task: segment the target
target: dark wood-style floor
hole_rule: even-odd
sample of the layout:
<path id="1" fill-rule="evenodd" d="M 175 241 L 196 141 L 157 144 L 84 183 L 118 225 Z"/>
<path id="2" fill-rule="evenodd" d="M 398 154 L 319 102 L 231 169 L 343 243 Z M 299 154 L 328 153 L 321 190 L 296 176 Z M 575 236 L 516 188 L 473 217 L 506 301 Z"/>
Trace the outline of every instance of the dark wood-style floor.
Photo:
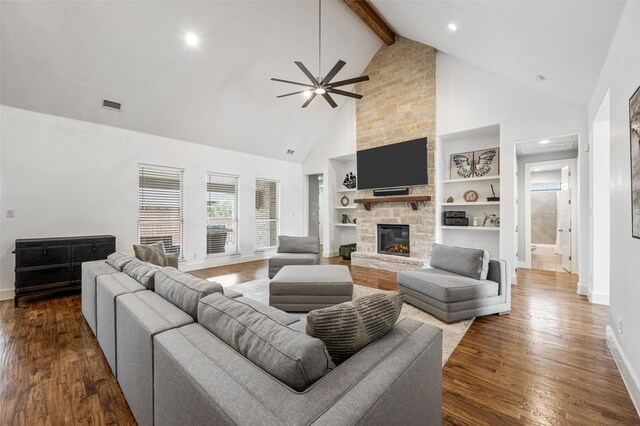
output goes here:
<path id="1" fill-rule="evenodd" d="M 517 425 L 521 424 L 620 425 L 639 425 L 640 421 L 605 342 L 605 328 L 608 318 L 607 307 L 589 304 L 586 298 L 575 294 L 575 276 L 564 273 L 520 270 L 518 285 L 513 287 L 512 311 L 510 315 L 482 317 L 475 321 L 443 369 L 443 423 L 449 425 Z M 12 301 L 0 302 L 0 425 L 65 424 L 131 424 L 135 422 L 92 333 L 82 317 L 79 295 L 33 303 L 14 309 Z M 225 286 L 267 277 L 267 262 L 259 261 L 197 271 L 195 275 L 206 278 L 214 277 Z M 395 273 L 365 268 L 352 267 L 355 283 L 388 290 L 396 288 Z M 327 263 L 343 263 L 339 258 L 323 259 Z"/>

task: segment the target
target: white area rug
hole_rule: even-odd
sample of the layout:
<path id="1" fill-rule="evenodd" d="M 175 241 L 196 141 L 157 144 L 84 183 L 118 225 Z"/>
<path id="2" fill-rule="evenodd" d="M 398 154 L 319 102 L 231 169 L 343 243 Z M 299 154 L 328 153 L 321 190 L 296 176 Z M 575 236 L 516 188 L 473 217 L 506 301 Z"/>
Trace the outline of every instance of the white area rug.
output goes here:
<path id="1" fill-rule="evenodd" d="M 424 312 L 413 306 L 405 303 L 400 315 L 400 319 L 407 317 L 441 328 L 444 332 L 443 339 L 443 350 L 442 365 L 444 366 L 451 355 L 464 336 L 474 319 L 472 319 L 449 325 L 438 320 L 429 314 Z M 247 297 L 268 305 L 269 295 L 269 279 L 265 278 L 244 283 L 233 285 L 233 289 L 242 293 Z M 384 291 L 362 286 L 356 284 L 354 287 L 354 298 L 360 297 L 365 295 Z M 293 314 L 305 318 L 307 314 Z"/>

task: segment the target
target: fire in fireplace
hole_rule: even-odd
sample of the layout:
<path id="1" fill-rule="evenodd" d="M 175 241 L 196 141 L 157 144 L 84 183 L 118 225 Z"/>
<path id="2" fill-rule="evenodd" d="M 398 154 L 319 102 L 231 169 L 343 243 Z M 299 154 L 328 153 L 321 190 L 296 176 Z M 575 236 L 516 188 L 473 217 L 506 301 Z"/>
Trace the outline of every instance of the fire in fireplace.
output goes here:
<path id="1" fill-rule="evenodd" d="M 409 225 L 381 224 L 377 224 L 378 248 L 378 253 L 408 257 L 410 254 L 410 246 Z"/>

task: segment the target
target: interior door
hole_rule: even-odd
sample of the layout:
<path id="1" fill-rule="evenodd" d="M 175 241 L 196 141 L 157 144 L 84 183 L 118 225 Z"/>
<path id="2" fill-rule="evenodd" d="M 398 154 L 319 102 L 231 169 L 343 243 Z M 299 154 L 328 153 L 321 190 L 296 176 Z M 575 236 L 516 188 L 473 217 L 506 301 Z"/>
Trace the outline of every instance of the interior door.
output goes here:
<path id="1" fill-rule="evenodd" d="M 561 184 L 559 212 L 560 218 L 560 240 L 561 246 L 562 266 L 566 271 L 571 272 L 571 257 L 572 253 L 571 242 L 571 199 L 570 176 L 570 170 L 568 165 L 562 168 L 561 173 Z"/>

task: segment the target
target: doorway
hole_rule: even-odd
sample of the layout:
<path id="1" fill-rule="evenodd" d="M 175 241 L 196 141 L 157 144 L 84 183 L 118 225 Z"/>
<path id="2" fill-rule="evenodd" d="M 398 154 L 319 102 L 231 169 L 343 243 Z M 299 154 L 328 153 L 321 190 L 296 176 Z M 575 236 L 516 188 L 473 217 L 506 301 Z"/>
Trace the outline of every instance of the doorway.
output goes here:
<path id="1" fill-rule="evenodd" d="M 322 218 L 320 213 L 322 206 L 322 196 L 324 188 L 323 183 L 323 174 L 308 175 L 309 198 L 308 203 L 309 207 L 308 212 L 308 236 L 319 236 L 321 247 L 323 243 Z"/>
<path id="2" fill-rule="evenodd" d="M 578 136 L 568 136 L 524 142 L 516 146 L 516 158 L 518 165 L 517 185 L 518 189 L 517 251 L 519 267 L 564 273 L 578 273 L 578 190 L 578 171 L 577 167 L 578 145 Z"/>

